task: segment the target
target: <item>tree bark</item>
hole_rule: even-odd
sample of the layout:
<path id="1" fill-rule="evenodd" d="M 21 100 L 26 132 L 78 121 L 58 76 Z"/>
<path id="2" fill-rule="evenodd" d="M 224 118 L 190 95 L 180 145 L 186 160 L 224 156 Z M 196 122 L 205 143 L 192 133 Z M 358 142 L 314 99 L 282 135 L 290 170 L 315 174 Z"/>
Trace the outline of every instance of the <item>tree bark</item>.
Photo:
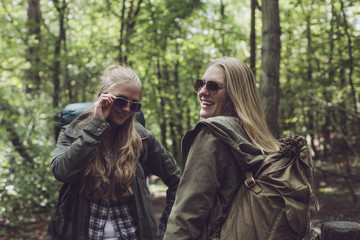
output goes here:
<path id="1" fill-rule="evenodd" d="M 61 52 L 61 45 L 66 39 L 66 33 L 64 25 L 65 19 L 65 11 L 67 7 L 67 5 L 66 0 L 62 0 L 62 2 L 60 5 L 59 0 L 53 0 L 54 5 L 59 15 L 59 34 L 56 39 L 55 43 L 54 54 L 54 59 L 52 67 L 53 82 L 54 86 L 53 95 L 53 106 L 55 109 L 59 107 L 60 95 L 60 88 L 61 83 L 60 79 L 61 71 L 61 62 L 60 58 Z M 56 128 L 56 124 L 58 116 L 56 113 L 53 117 L 54 121 L 54 131 L 55 141 L 57 140 L 56 138 L 57 132 Z M 65 85 L 69 88 L 69 92 L 70 100 L 72 95 L 71 92 L 70 84 L 65 83 Z"/>
<path id="2" fill-rule="evenodd" d="M 182 100 L 180 96 L 180 84 L 179 69 L 180 63 L 178 59 L 175 63 L 174 76 L 174 81 L 173 85 L 175 86 L 175 94 L 174 92 L 175 98 L 175 107 L 173 103 L 173 106 L 171 116 L 172 121 L 176 129 L 175 134 L 172 138 L 173 150 L 173 155 L 176 160 L 178 164 L 181 164 L 181 150 L 180 145 L 181 139 L 184 134 L 183 131 L 183 127 L 182 125 L 184 117 L 183 115 L 187 113 L 182 111 L 184 110 L 183 109 L 179 109 L 178 106 L 182 106 L 184 105 Z M 176 53 L 179 54 L 179 48 L 180 47 L 176 46 Z"/>
<path id="3" fill-rule="evenodd" d="M 226 48 L 225 39 L 225 28 L 224 30 L 225 22 L 225 17 L 226 19 L 225 10 L 225 6 L 223 0 L 220 0 L 220 11 L 221 21 L 220 19 L 221 25 L 220 33 L 221 37 L 221 48 L 220 50 L 223 56 L 226 56 L 226 52 L 227 52 Z"/>
<path id="4" fill-rule="evenodd" d="M 354 62 L 352 50 L 352 39 L 350 33 L 349 35 L 347 17 L 345 10 L 344 12 L 344 4 L 343 0 L 340 0 L 341 6 L 341 11 L 343 15 L 344 21 L 344 27 L 345 33 L 347 37 L 348 41 L 348 47 L 349 61 L 348 59 L 349 65 L 349 72 L 348 74 L 349 82 L 351 89 L 351 95 L 353 102 L 354 111 L 356 114 L 358 113 L 357 108 L 356 92 L 354 86 L 353 79 L 352 81 L 352 76 L 354 68 L 353 63 Z"/>
<path id="5" fill-rule="evenodd" d="M 53 99 L 53 105 L 56 109 L 57 108 L 59 104 L 60 94 L 59 96 L 60 88 L 60 81 L 61 69 L 60 58 L 61 52 L 62 46 L 61 48 L 62 42 L 66 41 L 65 19 L 65 11 L 67 7 L 67 5 L 66 0 L 62 0 L 62 3 L 59 2 L 59 0 L 53 0 L 55 8 L 56 8 L 59 15 L 58 24 L 59 22 L 59 34 L 56 39 L 54 51 L 54 60 L 52 68 L 54 86 Z M 68 89 L 70 94 L 71 89 Z M 71 98 L 71 93 L 70 96 Z"/>
<path id="6" fill-rule="evenodd" d="M 123 0 L 122 8 L 120 17 L 116 12 L 113 11 L 114 14 L 120 18 L 120 28 L 119 45 L 118 49 L 119 49 L 118 61 L 123 64 L 128 64 L 128 59 L 130 48 L 131 50 L 130 43 L 131 37 L 134 31 L 134 28 L 136 24 L 136 18 L 140 12 L 142 0 L 138 0 L 137 4 L 135 9 L 135 0 L 131 0 L 129 4 L 130 4 L 130 7 L 127 7 L 126 0 Z"/>
<path id="7" fill-rule="evenodd" d="M 262 0 L 262 21 L 263 25 L 262 30 L 262 58 L 260 80 L 260 86 L 261 104 L 264 112 L 265 118 L 270 130 L 276 138 L 279 136 L 278 114 L 279 97 L 280 93 L 279 86 L 279 76 L 280 54 L 280 32 L 279 11 L 278 0 Z"/>
<path id="8" fill-rule="evenodd" d="M 26 71 L 26 92 L 29 93 L 34 89 L 39 90 L 41 84 L 40 69 L 41 61 L 40 57 L 41 55 L 40 51 L 41 41 L 41 17 L 40 0 L 28 0 L 27 19 L 27 23 L 26 23 L 28 31 L 26 43 L 27 43 L 26 61 L 29 62 L 31 67 Z"/>
<path id="9" fill-rule="evenodd" d="M 166 140 L 167 132 L 167 127 L 166 129 L 167 123 L 165 116 L 164 118 L 165 108 L 165 103 L 166 101 L 161 93 L 162 88 L 161 90 L 162 85 L 160 83 L 157 87 L 157 91 L 158 91 L 160 98 L 159 96 L 160 101 L 159 108 L 161 109 L 157 109 L 157 116 L 161 116 L 159 119 L 159 123 L 161 134 L 161 142 L 163 146 L 167 149 L 167 144 Z M 163 75 L 161 66 L 160 61 L 158 58 L 156 61 L 156 70 L 157 76 L 160 82 L 163 78 Z"/>
<path id="10" fill-rule="evenodd" d="M 359 239 L 360 237 L 360 224 L 355 222 L 339 221 L 336 221 L 332 222 L 326 222 L 322 224 L 321 229 L 321 240 L 335 240 L 354 239 Z"/>
<path id="11" fill-rule="evenodd" d="M 258 6 L 258 4 L 257 0 L 251 0 L 251 23 L 250 42 L 250 67 L 255 77 L 256 75 L 256 32 L 255 28 L 256 22 L 256 6 Z"/>
<path id="12" fill-rule="evenodd" d="M 0 124 L 8 133 L 10 140 L 11 143 L 16 152 L 25 160 L 23 161 L 30 163 L 33 168 L 34 166 L 34 161 L 30 151 L 29 150 L 24 144 L 19 134 L 16 130 L 16 124 L 11 120 L 14 120 L 10 117 L 18 115 L 18 114 L 13 108 L 8 101 L 4 98 L 0 98 L 1 103 L 0 106 L 0 110 L 3 114 L 8 116 L 1 119 Z"/>

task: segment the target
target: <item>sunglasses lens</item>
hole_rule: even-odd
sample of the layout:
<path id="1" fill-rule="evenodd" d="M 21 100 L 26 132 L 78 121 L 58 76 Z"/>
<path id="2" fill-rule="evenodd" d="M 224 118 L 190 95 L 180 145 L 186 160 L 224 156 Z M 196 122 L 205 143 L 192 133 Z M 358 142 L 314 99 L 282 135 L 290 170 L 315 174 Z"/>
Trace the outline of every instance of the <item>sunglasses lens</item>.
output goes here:
<path id="1" fill-rule="evenodd" d="M 114 105 L 117 107 L 122 108 L 126 106 L 128 101 L 124 99 L 120 98 L 116 98 L 114 102 Z"/>
<path id="2" fill-rule="evenodd" d="M 119 108 L 123 108 L 128 105 L 129 102 L 130 104 L 130 110 L 134 112 L 136 112 L 140 111 L 140 110 L 142 106 L 141 104 L 137 102 L 133 102 L 123 98 L 119 97 L 117 97 L 114 102 L 114 105 Z"/>
<path id="3" fill-rule="evenodd" d="M 217 91 L 219 90 L 219 84 L 217 82 L 213 81 L 208 81 L 206 85 L 206 86 L 208 90 Z"/>
<path id="4" fill-rule="evenodd" d="M 200 91 L 198 90 L 204 86 L 204 81 L 201 79 L 196 79 L 195 83 L 194 84 L 194 89 L 196 92 Z"/>
<path id="5" fill-rule="evenodd" d="M 140 111 L 142 105 L 139 103 L 134 103 L 134 102 L 130 104 L 130 110 L 134 112 L 136 112 Z"/>
<path id="6" fill-rule="evenodd" d="M 217 82 L 213 81 L 207 81 L 206 84 L 206 88 L 209 90 L 214 91 L 218 91 L 220 88 L 219 84 Z M 201 79 L 197 79 L 195 82 L 194 87 L 194 89 L 197 93 L 204 85 L 205 81 Z"/>

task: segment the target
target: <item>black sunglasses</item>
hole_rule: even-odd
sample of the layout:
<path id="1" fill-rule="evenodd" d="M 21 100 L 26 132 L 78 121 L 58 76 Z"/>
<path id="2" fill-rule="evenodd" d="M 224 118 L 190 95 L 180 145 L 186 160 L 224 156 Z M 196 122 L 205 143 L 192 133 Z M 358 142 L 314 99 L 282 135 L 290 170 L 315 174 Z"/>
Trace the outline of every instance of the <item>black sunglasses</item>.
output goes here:
<path id="1" fill-rule="evenodd" d="M 200 91 L 200 89 L 206 85 L 206 89 L 213 91 L 219 91 L 217 90 L 222 89 L 222 87 L 220 87 L 219 83 L 215 81 L 209 80 L 210 81 L 206 81 L 203 79 L 196 79 L 196 80 L 194 84 L 194 89 L 196 92 Z"/>
<path id="2" fill-rule="evenodd" d="M 119 108 L 122 108 L 128 105 L 129 102 L 130 104 L 130 110 L 134 112 L 139 112 L 142 106 L 139 102 L 132 101 L 124 98 L 122 97 L 116 97 L 116 99 L 114 101 L 114 105 Z"/>

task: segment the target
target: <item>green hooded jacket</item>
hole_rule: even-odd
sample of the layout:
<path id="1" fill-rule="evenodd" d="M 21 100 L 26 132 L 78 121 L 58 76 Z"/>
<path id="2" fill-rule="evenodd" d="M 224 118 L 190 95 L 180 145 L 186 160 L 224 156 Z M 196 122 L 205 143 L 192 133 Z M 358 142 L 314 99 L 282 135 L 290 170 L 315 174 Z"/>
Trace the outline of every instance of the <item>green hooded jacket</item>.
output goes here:
<path id="1" fill-rule="evenodd" d="M 63 216 L 62 211 L 55 211 L 49 224 L 46 240 L 86 240 L 88 232 L 89 212 L 89 201 L 80 190 L 80 180 L 85 167 L 91 154 L 93 153 L 101 135 L 105 133 L 110 127 L 108 123 L 94 116 L 84 129 L 78 129 L 71 124 L 63 128 L 59 136 L 51 165 L 51 169 L 56 179 L 64 183 L 63 189 L 67 186 L 71 186 L 71 201 L 68 207 L 66 216 Z M 141 137 L 143 142 L 143 149 L 145 145 L 148 150 L 142 152 L 141 158 L 137 164 L 135 176 L 132 183 L 138 219 L 140 227 L 141 240 L 154 240 L 161 239 L 163 234 L 166 229 L 166 223 L 174 202 L 176 190 L 180 179 L 180 172 L 174 160 L 157 140 L 152 133 L 136 122 L 135 126 L 137 131 Z M 146 179 L 147 174 L 152 174 L 160 177 L 168 187 L 166 198 L 166 207 L 161 217 L 159 229 L 156 224 L 150 198 L 150 194 Z M 59 237 L 58 233 L 65 229 L 63 235 Z"/>
<path id="2" fill-rule="evenodd" d="M 183 174 L 177 191 L 174 205 L 168 221 L 167 230 L 164 236 L 164 240 L 175 240 L 215 239 L 220 236 L 221 227 L 226 217 L 228 209 L 239 188 L 245 177 L 244 170 L 254 166 L 263 161 L 264 157 L 259 149 L 249 142 L 239 120 L 233 117 L 220 116 L 202 120 L 197 123 L 194 129 L 188 132 L 184 137 L 182 141 L 182 148 Z"/>

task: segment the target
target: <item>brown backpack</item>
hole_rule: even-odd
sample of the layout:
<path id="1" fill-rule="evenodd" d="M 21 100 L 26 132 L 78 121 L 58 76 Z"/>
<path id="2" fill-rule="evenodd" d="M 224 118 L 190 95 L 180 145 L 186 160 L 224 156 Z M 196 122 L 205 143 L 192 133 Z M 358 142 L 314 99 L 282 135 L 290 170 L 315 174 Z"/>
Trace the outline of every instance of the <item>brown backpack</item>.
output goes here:
<path id="1" fill-rule="evenodd" d="M 227 218 L 222 228 L 220 239 L 233 240 L 283 240 L 302 239 L 308 234 L 310 226 L 310 207 L 313 201 L 317 210 L 319 206 L 310 184 L 313 170 L 312 165 L 312 160 L 306 145 L 306 140 L 300 136 L 296 135 L 284 138 L 280 141 L 281 145 L 280 150 L 267 156 L 258 168 L 253 172 L 250 171 L 246 172 L 246 177 L 245 184 L 242 184 L 229 209 Z"/>

